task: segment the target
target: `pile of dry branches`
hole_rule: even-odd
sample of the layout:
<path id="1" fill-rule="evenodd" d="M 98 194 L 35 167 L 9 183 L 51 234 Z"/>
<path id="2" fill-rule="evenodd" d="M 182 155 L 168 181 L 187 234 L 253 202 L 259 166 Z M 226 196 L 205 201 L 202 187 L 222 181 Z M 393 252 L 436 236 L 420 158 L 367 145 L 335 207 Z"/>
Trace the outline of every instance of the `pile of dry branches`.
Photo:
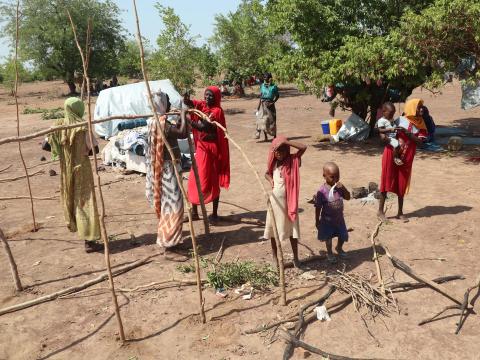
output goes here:
<path id="1" fill-rule="evenodd" d="M 394 305 L 396 308 L 396 302 L 391 292 L 390 291 L 390 296 L 386 293 L 382 292 L 377 286 L 370 284 L 371 277 L 367 278 L 361 275 L 353 273 L 348 274 L 343 271 L 337 270 L 337 273 L 328 276 L 329 283 L 335 286 L 338 290 L 351 296 L 355 309 L 360 312 L 361 308 L 363 308 L 373 317 L 380 315 L 387 315 L 389 312 L 389 305 Z"/>

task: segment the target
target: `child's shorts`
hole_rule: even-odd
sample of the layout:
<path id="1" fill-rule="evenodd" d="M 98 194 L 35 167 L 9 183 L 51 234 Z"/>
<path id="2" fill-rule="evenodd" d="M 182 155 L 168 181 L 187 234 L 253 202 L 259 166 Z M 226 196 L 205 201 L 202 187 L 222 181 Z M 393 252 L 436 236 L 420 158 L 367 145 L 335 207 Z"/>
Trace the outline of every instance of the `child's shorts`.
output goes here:
<path id="1" fill-rule="evenodd" d="M 337 236 L 340 241 L 347 242 L 349 237 L 347 228 L 345 222 L 342 222 L 338 224 L 334 224 L 322 222 L 319 223 L 318 230 L 318 240 L 323 241 L 330 240 Z"/>

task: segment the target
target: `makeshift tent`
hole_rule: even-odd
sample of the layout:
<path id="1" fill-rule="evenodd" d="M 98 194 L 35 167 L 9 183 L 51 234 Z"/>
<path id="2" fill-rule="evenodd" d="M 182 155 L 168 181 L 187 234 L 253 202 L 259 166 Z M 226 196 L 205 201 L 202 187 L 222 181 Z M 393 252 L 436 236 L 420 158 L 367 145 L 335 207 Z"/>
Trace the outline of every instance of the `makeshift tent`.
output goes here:
<path id="1" fill-rule="evenodd" d="M 105 164 L 130 170 L 145 173 L 146 169 L 144 149 L 148 140 L 148 133 L 147 126 L 140 126 L 147 123 L 141 119 L 136 121 L 114 120 L 94 125 L 98 135 L 110 141 L 102 152 L 102 157 Z M 148 100 L 145 82 L 111 88 L 101 91 L 96 103 L 94 115 L 95 119 L 124 115 L 143 115 L 152 113 Z M 171 81 L 167 80 L 149 81 L 152 93 L 161 92 L 168 94 L 172 107 L 181 109 L 182 103 L 182 98 L 173 85 Z M 179 145 L 182 156 L 181 163 L 184 169 L 190 167 L 190 154 L 187 140 L 178 139 Z M 131 125 L 119 130 L 119 126 L 127 123 Z M 152 121 L 152 117 L 146 121 Z"/>
<path id="2" fill-rule="evenodd" d="M 146 87 L 143 81 L 138 83 L 130 84 L 111 88 L 101 91 L 96 102 L 94 117 L 95 120 L 108 117 L 122 115 L 139 115 L 152 113 L 148 101 Z M 153 93 L 161 91 L 168 94 L 172 107 L 180 108 L 182 103 L 182 98 L 175 88 L 170 80 L 166 80 L 150 81 L 149 84 Z M 95 125 L 95 130 L 98 135 L 107 139 L 118 133 L 118 124 L 124 120 L 113 120 Z"/>

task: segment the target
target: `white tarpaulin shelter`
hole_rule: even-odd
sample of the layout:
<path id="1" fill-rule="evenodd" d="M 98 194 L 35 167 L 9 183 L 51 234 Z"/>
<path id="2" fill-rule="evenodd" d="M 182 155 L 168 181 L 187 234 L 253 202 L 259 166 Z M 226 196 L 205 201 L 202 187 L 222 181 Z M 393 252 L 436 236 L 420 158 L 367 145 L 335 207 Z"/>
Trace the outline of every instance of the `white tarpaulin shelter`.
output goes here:
<path id="1" fill-rule="evenodd" d="M 94 120 L 119 115 L 133 115 L 152 114 L 149 104 L 146 87 L 144 82 L 138 83 L 130 84 L 111 88 L 101 91 L 98 97 L 95 108 L 94 115 Z M 150 81 L 149 83 L 152 93 L 161 91 L 168 94 L 172 107 L 180 108 L 182 103 L 182 98 L 175 88 L 170 80 L 166 79 L 164 80 Z M 95 130 L 98 135 L 107 139 L 118 133 L 118 124 L 125 120 L 113 120 L 95 125 Z"/>

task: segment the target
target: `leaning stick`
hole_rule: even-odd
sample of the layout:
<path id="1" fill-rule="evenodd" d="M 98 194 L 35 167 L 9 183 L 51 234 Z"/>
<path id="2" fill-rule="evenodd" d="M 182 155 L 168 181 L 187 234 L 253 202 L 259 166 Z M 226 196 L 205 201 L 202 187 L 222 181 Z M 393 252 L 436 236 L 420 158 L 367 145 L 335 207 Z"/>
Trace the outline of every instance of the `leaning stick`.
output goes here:
<path id="1" fill-rule="evenodd" d="M 268 212 L 272 221 L 274 236 L 277 248 L 278 254 L 277 260 L 278 260 L 279 275 L 279 279 L 281 290 L 281 295 L 280 302 L 282 306 L 286 306 L 286 291 L 285 284 L 284 267 L 284 263 L 283 252 L 281 242 L 279 238 L 276 221 L 274 215 L 272 206 L 270 201 L 270 197 L 262 181 L 261 180 L 257 171 L 245 153 L 242 149 L 232 138 L 229 134 L 226 128 L 217 122 L 210 119 L 207 115 L 197 109 L 190 111 L 195 113 L 205 120 L 215 125 L 221 129 L 224 133 L 226 138 L 238 149 L 249 166 L 254 173 L 257 180 L 267 200 Z"/>
<path id="2" fill-rule="evenodd" d="M 301 335 L 304 330 L 305 323 L 304 312 L 310 307 L 317 304 L 322 305 L 336 290 L 335 286 L 330 286 L 326 294 L 319 298 L 314 301 L 304 305 L 300 309 L 298 315 L 298 320 L 292 335 L 295 339 L 299 339 Z M 288 360 L 293 354 L 296 344 L 290 340 L 284 350 L 283 360 Z"/>
<path id="3" fill-rule="evenodd" d="M 44 197 L 34 197 L 30 198 L 29 196 L 14 196 L 10 197 L 0 197 L 0 201 L 4 201 L 17 200 L 25 199 L 42 200 L 54 200 L 58 199 L 58 196 Z"/>
<path id="4" fill-rule="evenodd" d="M 375 262 L 378 280 L 379 285 L 383 294 L 385 294 L 385 287 L 383 279 L 377 251 L 376 250 L 375 238 L 376 238 L 379 232 L 381 226 L 383 222 L 381 220 L 377 225 L 372 234 L 371 235 L 370 239 L 372 244 L 373 254 L 373 258 Z"/>
<path id="5" fill-rule="evenodd" d="M 20 0 L 17 0 L 16 13 L 16 28 L 15 51 L 14 65 L 15 67 L 15 76 L 14 93 L 16 109 L 17 129 L 17 137 L 20 137 L 20 118 L 19 114 L 18 93 L 18 76 L 19 78 L 18 69 L 18 54 L 19 32 L 19 14 Z M 24 169 L 26 181 L 30 199 L 31 210 L 33 225 L 33 229 L 34 233 L 37 230 L 35 217 L 34 206 L 31 187 L 30 181 L 26 164 L 24 159 L 20 142 L 18 142 L 18 149 L 21 161 Z"/>
<path id="6" fill-rule="evenodd" d="M 415 271 L 402 261 L 391 254 L 386 246 L 379 242 L 379 245 L 384 249 L 387 256 L 391 261 L 393 266 L 398 269 L 402 271 L 414 279 L 427 285 L 431 288 L 454 302 L 459 305 L 461 305 L 463 301 L 459 300 L 452 294 L 450 294 L 448 290 L 432 281 L 416 273 Z"/>
<path id="7" fill-rule="evenodd" d="M 81 284 L 67 288 L 61 290 L 29 301 L 1 309 L 0 310 L 0 316 L 9 313 L 21 310 L 50 301 L 54 300 L 62 296 L 75 293 L 102 282 L 108 278 L 108 274 L 105 273 L 95 278 Z M 124 273 L 141 266 L 146 264 L 150 262 L 153 256 L 149 256 L 139 260 L 127 265 L 118 268 L 113 271 L 112 275 L 117 276 Z"/>
<path id="8" fill-rule="evenodd" d="M 296 338 L 287 331 L 281 329 L 279 335 L 286 341 L 291 343 L 295 347 L 300 347 L 312 353 L 320 355 L 325 358 L 332 360 L 368 360 L 365 358 L 354 358 L 343 356 L 332 354 L 324 351 L 318 348 L 308 344 Z"/>
<path id="9" fill-rule="evenodd" d="M 204 197 L 202 189 L 197 165 L 195 157 L 195 152 L 193 144 L 190 135 L 190 131 L 188 131 L 187 136 L 189 148 L 191 159 L 192 167 L 194 174 L 197 189 L 201 208 L 204 226 L 205 231 L 206 235 L 210 233 L 209 224 L 207 216 L 207 213 L 205 205 Z"/>
<path id="10" fill-rule="evenodd" d="M 133 5 L 136 23 L 137 34 L 137 38 L 140 54 L 141 66 L 151 108 L 154 113 L 155 121 L 162 138 L 164 144 L 174 164 L 176 159 L 176 158 L 165 136 L 164 129 L 160 122 L 159 116 L 155 110 L 156 109 L 153 98 L 148 79 L 148 76 L 145 67 L 145 57 L 141 32 L 140 29 L 139 19 L 136 4 L 136 0 L 133 0 Z M 200 268 L 195 235 L 192 219 L 192 209 L 191 205 L 188 201 L 188 197 L 183 185 L 182 179 L 176 166 L 173 166 L 177 181 L 182 193 L 184 202 L 187 207 L 187 211 L 189 222 L 189 227 L 191 236 L 194 255 L 196 272 L 198 294 L 199 298 L 200 312 L 202 322 L 205 323 L 206 319 L 204 308 L 204 303 L 202 291 L 202 285 L 200 275 Z"/>
<path id="11" fill-rule="evenodd" d="M 478 289 L 480 292 L 480 274 L 477 279 L 475 284 L 467 289 L 464 295 L 464 299 L 460 310 L 461 310 L 460 318 L 455 332 L 456 336 L 458 334 L 462 327 L 467 315 L 468 310 L 469 311 L 468 307 L 468 303 L 470 292 L 474 290 L 474 289 Z M 473 302 L 471 305 L 473 306 Z"/>
<path id="12" fill-rule="evenodd" d="M 24 175 L 22 176 L 11 178 L 6 178 L 0 179 L 0 183 L 9 182 L 11 182 L 19 180 L 28 177 Z M 36 172 L 28 175 L 30 177 L 37 176 L 35 175 L 43 174 L 44 172 L 44 170 L 40 170 Z"/>
<path id="13" fill-rule="evenodd" d="M 111 293 L 121 341 L 125 342 L 125 336 L 117 298 L 115 291 L 113 278 L 110 261 L 110 255 L 108 239 L 105 222 L 105 206 L 97 164 L 97 157 L 94 150 L 93 164 L 96 183 L 98 190 L 99 199 L 101 204 L 100 223 L 101 236 L 104 244 L 104 252 L 105 260 Z M 90 80 L 88 76 L 87 60 L 86 60 L 83 52 L 78 40 L 75 27 L 70 13 L 67 9 L 67 12 L 73 32 L 75 41 L 81 57 L 82 61 L 84 78 L 86 79 L 88 103 L 88 125 L 89 141 L 93 149 L 93 130 L 91 110 Z M 93 188 L 92 195 L 95 208 L 98 209 L 98 207 L 95 190 Z M 89 50 L 88 48 L 84 50 L 88 57 Z M 88 30 L 91 31 L 90 20 Z M 89 38 L 90 34 L 87 34 L 87 38 Z"/>
<path id="14" fill-rule="evenodd" d="M 11 251 L 10 247 L 6 238 L 3 232 L 0 227 L 0 239 L 3 244 L 9 263 L 14 283 L 15 287 L 17 291 L 22 291 L 23 289 L 20 278 L 18 273 L 17 266 Z"/>
<path id="15" fill-rule="evenodd" d="M 2 169 L 0 169 L 0 173 L 5 171 L 12 167 L 11 163 L 10 165 L 9 165 L 6 167 Z"/>

